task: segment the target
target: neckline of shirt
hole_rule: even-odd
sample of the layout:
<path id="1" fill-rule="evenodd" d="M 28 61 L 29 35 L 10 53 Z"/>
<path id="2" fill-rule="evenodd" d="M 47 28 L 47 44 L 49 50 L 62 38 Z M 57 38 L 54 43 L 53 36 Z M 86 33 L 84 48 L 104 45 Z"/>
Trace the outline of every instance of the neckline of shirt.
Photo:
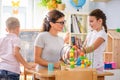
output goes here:
<path id="1" fill-rule="evenodd" d="M 56 38 L 58 37 L 58 35 L 54 36 L 56 35 L 52 35 L 49 31 L 48 33 L 49 35 Z"/>

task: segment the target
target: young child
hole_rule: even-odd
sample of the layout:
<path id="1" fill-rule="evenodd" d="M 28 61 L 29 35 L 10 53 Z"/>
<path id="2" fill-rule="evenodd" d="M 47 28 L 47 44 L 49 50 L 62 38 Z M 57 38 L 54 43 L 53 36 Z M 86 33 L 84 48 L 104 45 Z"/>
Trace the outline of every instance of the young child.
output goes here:
<path id="1" fill-rule="evenodd" d="M 106 16 L 103 12 L 103 11 L 99 9 L 96 9 L 92 11 L 89 15 L 89 19 L 90 25 L 92 29 L 92 31 L 88 33 L 86 39 L 85 44 L 82 49 L 83 52 L 88 53 L 93 53 L 91 57 L 93 58 L 93 63 L 92 61 L 93 67 L 94 68 L 95 68 L 99 71 L 103 71 L 104 68 L 103 55 L 106 45 L 107 41 L 107 31 L 106 20 Z"/>
<path id="2" fill-rule="evenodd" d="M 19 61 L 22 65 L 23 64 L 24 67 L 30 69 L 34 69 L 35 65 L 29 65 L 23 58 L 20 53 L 20 40 L 18 36 L 18 35 L 20 31 L 20 24 L 18 19 L 14 17 L 11 17 L 7 19 L 6 24 L 6 29 L 8 33 L 4 36 L 0 38 L 0 80 L 19 80 L 20 72 L 20 66 Z"/>

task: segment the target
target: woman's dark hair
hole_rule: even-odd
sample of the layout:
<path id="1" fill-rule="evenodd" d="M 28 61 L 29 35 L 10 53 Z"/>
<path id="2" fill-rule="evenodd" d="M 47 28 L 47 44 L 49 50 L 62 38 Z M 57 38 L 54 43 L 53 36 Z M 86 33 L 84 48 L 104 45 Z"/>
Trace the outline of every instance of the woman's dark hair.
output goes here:
<path id="1" fill-rule="evenodd" d="M 49 12 L 48 13 L 44 19 L 43 24 L 43 31 L 49 31 L 51 27 L 50 22 L 51 22 L 55 23 L 58 19 L 65 16 L 63 13 L 57 10 L 52 10 Z"/>
<path id="2" fill-rule="evenodd" d="M 90 16 L 94 16 L 98 19 L 96 20 L 101 19 L 103 20 L 102 26 L 103 24 L 104 28 L 104 29 L 107 34 L 107 29 L 106 20 L 106 16 L 103 12 L 103 11 L 99 9 L 96 9 L 92 11 L 89 15 Z"/>

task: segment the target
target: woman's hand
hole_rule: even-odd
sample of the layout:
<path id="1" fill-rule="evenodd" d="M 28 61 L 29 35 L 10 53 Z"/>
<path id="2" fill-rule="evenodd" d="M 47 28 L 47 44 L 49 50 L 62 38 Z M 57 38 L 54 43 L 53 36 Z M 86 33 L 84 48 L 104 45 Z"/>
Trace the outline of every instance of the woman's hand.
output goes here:
<path id="1" fill-rule="evenodd" d="M 55 63 L 54 64 L 54 68 L 60 68 L 60 66 L 62 62 L 63 61 L 59 61 Z"/>

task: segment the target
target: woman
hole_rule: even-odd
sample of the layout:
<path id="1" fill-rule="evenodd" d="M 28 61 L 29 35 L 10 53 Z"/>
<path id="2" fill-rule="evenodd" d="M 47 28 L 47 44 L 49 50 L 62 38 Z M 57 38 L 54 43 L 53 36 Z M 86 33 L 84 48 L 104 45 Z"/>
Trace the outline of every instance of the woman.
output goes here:
<path id="1" fill-rule="evenodd" d="M 64 14 L 61 12 L 57 10 L 51 10 L 46 16 L 43 23 L 43 32 L 39 33 L 39 34 L 36 39 L 35 42 L 34 47 L 35 59 L 35 63 L 39 64 L 37 66 L 37 70 L 42 69 L 40 68 L 44 68 L 48 66 L 48 63 L 52 63 L 54 64 L 54 68 L 60 68 L 60 62 L 61 56 L 60 51 L 62 48 L 64 44 L 64 42 L 63 38 L 58 36 L 58 32 L 61 32 L 63 29 L 65 21 L 64 18 Z"/>

